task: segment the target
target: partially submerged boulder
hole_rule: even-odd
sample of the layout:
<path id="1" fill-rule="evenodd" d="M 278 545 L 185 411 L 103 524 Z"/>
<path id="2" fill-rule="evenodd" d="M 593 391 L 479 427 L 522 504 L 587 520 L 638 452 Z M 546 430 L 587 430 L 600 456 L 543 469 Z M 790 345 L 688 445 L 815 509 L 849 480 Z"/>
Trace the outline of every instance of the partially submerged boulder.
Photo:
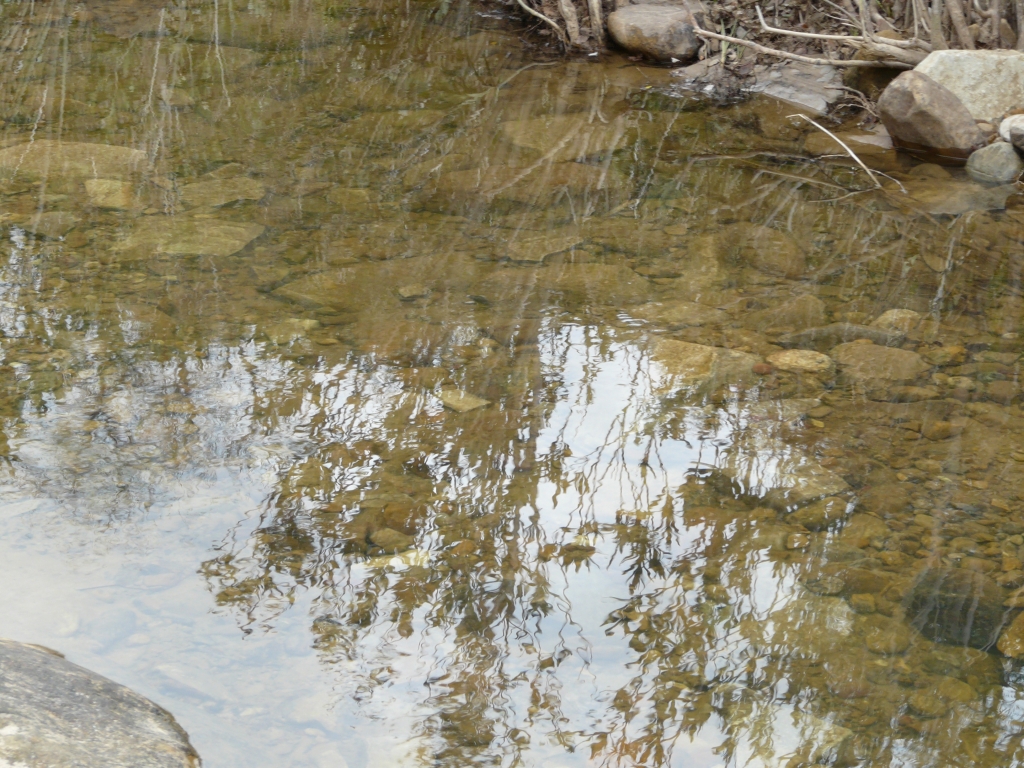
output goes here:
<path id="1" fill-rule="evenodd" d="M 1015 108 L 1024 107 L 1024 52 L 1008 50 L 941 50 L 930 53 L 914 70 L 946 89 L 963 104 L 973 119 L 994 122 Z"/>
<path id="2" fill-rule="evenodd" d="M 79 768 L 198 768 L 200 761 L 185 732 L 168 712 L 135 692 L 70 662 L 53 651 L 0 638 L 0 765 L 24 768 L 49 768 L 53 766 L 75 766 Z"/>
<path id="3" fill-rule="evenodd" d="M 608 30 L 614 41 L 628 51 L 641 54 L 650 59 L 665 63 L 686 62 L 695 58 L 703 41 L 694 32 L 695 26 L 699 26 L 703 18 L 703 11 L 697 6 L 678 6 L 643 4 L 639 5 L 628 5 L 611 13 L 608 18 Z"/>
<path id="4" fill-rule="evenodd" d="M 1024 163 L 1010 142 L 998 141 L 974 152 L 967 161 L 966 169 L 969 176 L 978 182 L 1003 184 L 1015 182 L 1024 170 Z"/>
<path id="5" fill-rule="evenodd" d="M 924 74 L 915 70 L 903 73 L 886 88 L 878 102 L 880 117 L 896 147 L 914 155 L 940 163 L 954 165 L 962 164 L 972 152 L 985 144 L 985 137 L 967 108 L 952 92 Z"/>

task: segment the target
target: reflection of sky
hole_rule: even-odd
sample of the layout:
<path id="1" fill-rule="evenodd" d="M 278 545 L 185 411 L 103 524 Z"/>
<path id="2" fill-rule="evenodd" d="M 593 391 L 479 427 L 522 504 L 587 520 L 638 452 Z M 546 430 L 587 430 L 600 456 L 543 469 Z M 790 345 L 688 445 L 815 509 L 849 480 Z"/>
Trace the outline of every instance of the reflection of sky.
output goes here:
<path id="1" fill-rule="evenodd" d="M 90 376 L 71 386 L 47 416 L 30 417 L 13 447 L 20 458 L 8 497 L 22 500 L 4 507 L 9 533 L 0 544 L 0 575 L 10 586 L 0 603 L 9 636 L 55 646 L 79 662 L 143 691 L 177 714 L 210 766 L 269 764 L 269 755 L 290 756 L 301 764 L 303 752 L 328 754 L 340 742 L 351 766 L 361 765 L 359 755 L 401 750 L 416 717 L 424 715 L 423 669 L 442 670 L 454 647 L 445 630 L 426 626 L 421 610 L 413 637 L 405 642 L 381 626 L 362 638 L 359 660 L 319 670 L 309 634 L 309 594 L 298 593 L 296 605 L 244 636 L 230 610 L 214 609 L 204 580 L 194 572 L 218 542 L 244 542 L 257 522 L 274 468 L 312 439 L 307 425 L 317 420 L 321 436 L 338 429 L 367 436 L 379 434 L 398 392 L 386 374 L 358 380 L 349 372 L 318 376 L 323 398 L 309 401 L 267 434 L 255 433 L 247 415 L 253 402 L 287 386 L 294 371 L 256 346 L 245 349 L 212 349 L 206 361 L 187 362 L 193 402 L 203 405 L 190 461 L 164 472 L 146 466 L 132 441 L 106 447 L 90 460 L 90 441 L 67 441 L 57 453 L 50 448 L 75 429 L 68 424 L 99 403 L 114 416 L 146 421 L 160 405 L 160 384 L 171 374 L 155 363 L 131 388 L 101 399 Z M 702 457 L 700 441 L 660 440 L 650 468 L 640 467 L 657 406 L 645 386 L 645 357 L 628 343 L 595 344 L 590 327 L 569 326 L 560 339 L 561 359 L 546 358 L 543 365 L 561 381 L 560 395 L 537 441 L 540 451 L 557 442 L 572 452 L 563 467 L 568 477 L 587 478 L 587 491 L 549 478 L 538 486 L 539 523 L 551 540 L 571 541 L 582 520 L 611 523 L 619 510 L 640 510 L 686 480 L 686 471 Z M 558 688 L 561 714 L 570 724 L 539 722 L 533 730 L 600 730 L 609 695 L 637 673 L 623 662 L 634 656 L 620 634 L 605 635 L 603 622 L 628 596 L 611 543 L 597 534 L 598 554 L 580 569 L 549 568 L 553 610 L 530 631 L 535 649 L 525 653 L 515 636 L 501 667 L 508 678 L 533 670 L 538 656 L 569 650 L 551 684 Z M 78 481 L 114 503 L 121 497 L 103 485 L 115 475 L 148 504 L 116 525 L 103 525 L 101 515 L 83 517 L 86 527 L 71 525 L 58 504 L 84 497 L 65 486 L 66 465 L 83 461 L 90 472 Z M 377 729 L 352 712 L 353 685 L 375 667 L 389 669 L 389 682 L 355 711 L 388 721 Z M 587 749 L 569 755 L 560 745 L 535 737 L 528 755 L 544 765 L 583 765 Z M 717 765 L 710 749 L 720 738 L 711 734 L 674 748 L 686 765 Z M 763 568 L 751 599 L 759 606 L 778 608 L 778 583 L 770 568 Z M 528 687 L 512 686 L 501 706 L 516 722 L 530 706 Z M 675 548 L 697 547 L 702 531 L 682 528 Z M 228 436 L 244 446 L 242 464 L 231 459 Z M 651 576 L 648 590 L 673 589 L 673 580 Z M 360 565 L 349 574 L 354 583 L 376 572 Z M 358 723 L 360 736 L 352 743 L 347 728 Z"/>

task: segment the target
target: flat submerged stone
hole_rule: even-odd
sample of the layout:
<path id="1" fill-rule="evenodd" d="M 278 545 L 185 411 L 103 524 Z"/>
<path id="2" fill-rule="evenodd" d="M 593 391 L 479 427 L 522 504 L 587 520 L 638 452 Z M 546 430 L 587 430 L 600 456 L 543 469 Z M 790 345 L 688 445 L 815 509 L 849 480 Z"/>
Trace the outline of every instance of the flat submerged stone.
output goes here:
<path id="1" fill-rule="evenodd" d="M 181 200 L 190 207 L 199 207 L 203 206 L 218 207 L 241 200 L 259 200 L 265 196 L 266 188 L 256 180 L 245 177 L 231 178 L 197 182 L 184 186 L 181 191 Z"/>
<path id="2" fill-rule="evenodd" d="M 461 390 L 453 389 L 442 390 L 439 397 L 444 405 L 448 408 L 459 413 L 464 413 L 488 406 L 491 402 Z"/>
<path id="3" fill-rule="evenodd" d="M 229 256 L 239 251 L 263 233 L 264 227 L 258 224 L 234 222 L 212 219 L 199 219 L 178 216 L 174 217 L 147 217 L 139 220 L 133 232 L 124 240 L 111 246 L 114 251 L 150 250 L 155 253 L 186 256 L 192 255 Z"/>
<path id="4" fill-rule="evenodd" d="M 843 374 L 856 381 L 912 381 L 930 368 L 917 353 L 901 349 L 860 342 L 850 342 L 836 346 L 832 351 L 832 358 L 838 363 Z"/>
<path id="5" fill-rule="evenodd" d="M 605 123 L 585 113 L 566 115 L 556 115 L 520 120 L 508 121 L 501 124 L 503 134 L 516 146 L 536 151 L 555 161 L 566 160 L 579 160 L 596 155 L 604 155 L 622 148 L 626 143 L 628 125 L 625 118 L 621 116 Z"/>
<path id="6" fill-rule="evenodd" d="M 16 145 L 0 151 L 0 176 L 22 175 L 32 177 L 67 177 L 79 179 L 100 178 L 122 179 L 146 170 L 149 165 L 144 151 L 114 145 L 44 140 L 37 140 L 29 143 Z"/>
<path id="7" fill-rule="evenodd" d="M 74 766 L 78 768 L 198 768 L 200 761 L 185 732 L 170 714 L 138 693 L 72 663 L 57 654 L 38 647 L 0 638 L 0 765 L 22 768 L 51 768 L 55 766 Z"/>

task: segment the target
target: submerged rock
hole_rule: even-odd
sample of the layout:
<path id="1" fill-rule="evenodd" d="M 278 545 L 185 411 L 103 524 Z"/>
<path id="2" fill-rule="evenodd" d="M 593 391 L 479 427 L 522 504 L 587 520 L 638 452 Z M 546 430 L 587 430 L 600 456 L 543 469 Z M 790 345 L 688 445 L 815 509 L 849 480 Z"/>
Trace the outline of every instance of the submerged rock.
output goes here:
<path id="1" fill-rule="evenodd" d="M 993 646 L 1006 620 L 1006 612 L 1003 606 L 1004 593 L 988 576 L 976 571 L 943 567 L 934 567 L 923 571 L 906 598 L 907 618 L 917 630 L 933 641 L 984 649 Z"/>
<path id="2" fill-rule="evenodd" d="M 146 153 L 142 151 L 113 145 L 45 140 L 37 140 L 30 143 L 16 145 L 0 151 L 0 176 L 22 175 L 32 177 L 73 178 L 77 179 L 98 178 L 123 179 L 147 169 L 148 163 Z"/>
<path id="3" fill-rule="evenodd" d="M 839 345 L 832 350 L 832 357 L 838 364 L 842 373 L 847 377 L 859 382 L 876 381 L 886 382 L 901 381 L 912 381 L 930 368 L 917 353 L 895 348 L 860 342 L 851 342 Z"/>
<path id="4" fill-rule="evenodd" d="M 1015 182 L 1024 169 L 1024 163 L 1010 142 L 998 141 L 974 152 L 968 159 L 966 167 L 967 173 L 972 179 L 984 183 L 994 183 L 1005 184 Z"/>
<path id="5" fill-rule="evenodd" d="M 915 329 L 920 323 L 923 317 L 920 313 L 907 309 L 891 309 L 883 313 L 871 323 L 871 327 L 875 327 L 903 333 L 909 333 Z"/>
<path id="6" fill-rule="evenodd" d="M 622 7 L 610 14 L 607 21 L 609 34 L 616 43 L 630 52 L 641 54 L 653 60 L 666 63 L 685 62 L 696 57 L 703 41 L 693 31 L 703 18 L 703 11 L 680 6 L 641 4 Z"/>
<path id="7" fill-rule="evenodd" d="M 589 157 L 605 155 L 619 149 L 625 144 L 628 126 L 624 115 L 604 123 L 588 113 L 565 115 L 552 115 L 522 120 L 505 121 L 501 125 L 502 133 L 516 146 L 532 150 L 554 161 L 580 161 Z"/>
<path id="8" fill-rule="evenodd" d="M 231 178 L 197 182 L 184 186 L 181 191 L 182 202 L 189 207 L 218 207 L 241 200 L 259 200 L 265 196 L 266 188 L 256 180 L 245 177 Z"/>
<path id="9" fill-rule="evenodd" d="M 547 205 L 564 195 L 574 198 L 596 196 L 623 189 L 623 179 L 615 171 L 596 166 L 572 162 L 558 162 L 528 165 L 503 165 L 446 172 L 424 184 L 422 191 L 425 206 L 433 210 L 461 212 L 497 202 L 522 205 Z"/>
<path id="10" fill-rule="evenodd" d="M 655 391 L 660 394 L 670 394 L 702 388 L 707 388 L 716 383 L 723 383 L 733 386 L 740 386 L 754 378 L 753 367 L 760 359 L 755 355 L 724 348 L 710 346 L 671 339 L 659 339 L 652 353 L 652 369 Z"/>
<path id="11" fill-rule="evenodd" d="M 849 323 L 834 323 L 829 325 L 811 328 L 798 332 L 784 335 L 777 340 L 778 345 L 788 348 L 811 348 L 824 353 L 839 344 L 865 338 L 877 345 L 893 346 L 902 342 L 905 334 L 899 331 Z"/>
<path id="12" fill-rule="evenodd" d="M 819 531 L 824 530 L 845 519 L 847 515 L 848 504 L 846 500 L 838 497 L 830 497 L 812 503 L 788 515 L 787 521 L 802 525 L 812 531 Z"/>
<path id="13" fill-rule="evenodd" d="M 937 159 L 947 164 L 960 164 L 976 149 L 984 145 L 985 138 L 969 111 L 952 92 L 924 74 L 916 71 L 908 71 L 899 76 L 886 88 L 878 102 L 880 117 L 896 147 L 920 156 Z"/>
<path id="14" fill-rule="evenodd" d="M 772 228 L 747 222 L 740 222 L 728 226 L 716 234 L 719 245 L 730 260 L 751 266 L 767 274 L 790 278 L 799 277 L 806 271 L 806 257 L 794 238 L 783 232 Z"/>
<path id="15" fill-rule="evenodd" d="M 825 354 L 810 350 L 793 349 L 772 354 L 767 358 L 767 362 L 777 369 L 797 373 L 805 373 L 823 376 L 830 376 L 834 371 L 834 361 Z"/>
<path id="16" fill-rule="evenodd" d="M 0 639 L 0 764 L 20 768 L 49 768 L 53 766 L 73 766 L 84 768 L 198 768 L 200 761 L 185 732 L 168 712 L 135 692 L 72 663 L 57 654 L 38 647 Z"/>
<path id="17" fill-rule="evenodd" d="M 84 182 L 90 204 L 98 208 L 113 210 L 130 210 L 141 207 L 135 196 L 134 187 L 130 182 L 112 179 L 89 179 Z"/>
<path id="18" fill-rule="evenodd" d="M 998 641 L 997 646 L 998 650 L 1006 656 L 1013 658 L 1020 658 L 1024 657 L 1024 613 L 1020 613 L 1001 635 Z"/>
<path id="19" fill-rule="evenodd" d="M 911 199 L 913 206 L 933 215 L 957 216 L 973 211 L 1003 210 L 1010 195 L 1017 193 L 1016 187 L 1011 184 L 996 186 L 983 185 L 972 181 L 929 179 L 908 181 L 904 183 L 905 192 Z"/>
<path id="20" fill-rule="evenodd" d="M 37 236 L 52 239 L 60 239 L 67 235 L 79 222 L 78 218 L 65 211 L 50 211 L 52 212 L 37 213 L 19 222 L 17 226 L 27 232 Z"/>
<path id="21" fill-rule="evenodd" d="M 441 390 L 439 397 L 443 404 L 448 408 L 459 413 L 464 413 L 488 406 L 490 402 L 484 399 L 458 389 Z"/>
<path id="22" fill-rule="evenodd" d="M 676 330 L 684 328 L 724 324 L 728 319 L 728 315 L 723 311 L 713 307 L 697 303 L 685 301 L 666 303 L 651 303 L 642 305 L 630 310 L 630 314 L 649 323 L 672 330 Z"/>
<path id="23" fill-rule="evenodd" d="M 526 263 L 539 263 L 544 261 L 548 256 L 571 250 L 584 241 L 577 233 L 568 233 L 558 230 L 541 235 L 512 241 L 509 244 L 509 252 L 511 260 Z"/>
<path id="24" fill-rule="evenodd" d="M 806 294 L 776 306 L 754 312 L 740 319 L 744 327 L 760 330 L 777 328 L 798 331 L 823 325 L 826 319 L 824 302 L 812 295 Z"/>
<path id="25" fill-rule="evenodd" d="M 153 216 L 141 219 L 129 237 L 113 245 L 112 251 L 144 251 L 172 255 L 195 255 L 228 256 L 239 251 L 263 233 L 264 229 L 262 225 L 210 219 L 195 219 L 183 216 L 164 217 Z"/>
<path id="26" fill-rule="evenodd" d="M 1010 50 L 943 50 L 932 52 L 915 68 L 916 72 L 929 78 L 952 93 L 964 106 L 973 119 L 994 122 L 1013 109 L 1024 106 L 1024 53 Z"/>

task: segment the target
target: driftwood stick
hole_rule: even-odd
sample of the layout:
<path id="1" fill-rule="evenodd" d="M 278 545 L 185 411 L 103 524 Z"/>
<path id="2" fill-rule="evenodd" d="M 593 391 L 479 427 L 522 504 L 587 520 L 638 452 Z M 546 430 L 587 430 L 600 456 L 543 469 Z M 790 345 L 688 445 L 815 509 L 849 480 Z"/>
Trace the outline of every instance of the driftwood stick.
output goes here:
<path id="1" fill-rule="evenodd" d="M 574 6 L 571 0 L 558 0 L 557 5 L 559 12 L 563 19 L 570 44 L 574 47 L 579 47 L 581 39 L 579 20 Z"/>
<path id="2" fill-rule="evenodd" d="M 805 115 L 801 114 L 790 115 L 790 118 L 797 117 L 801 118 L 826 134 L 838 143 L 850 156 L 868 175 L 877 188 L 883 187 L 870 168 L 851 150 L 849 146 L 840 139 L 833 133 Z"/>
<path id="3" fill-rule="evenodd" d="M 865 37 L 859 36 L 833 35 L 809 33 L 783 29 L 769 26 L 766 22 L 761 9 L 759 5 L 755 6 L 761 26 L 763 30 L 770 33 L 790 36 L 809 39 L 828 40 L 834 40 L 851 43 L 864 41 Z"/>
<path id="4" fill-rule="evenodd" d="M 588 0 L 588 7 L 590 18 L 591 30 L 598 48 L 602 48 L 605 46 L 604 23 L 602 11 L 601 0 Z"/>
<path id="5" fill-rule="evenodd" d="M 554 21 L 530 7 L 524 0 L 517 0 L 518 4 L 529 14 L 539 19 L 553 28 L 559 39 L 564 45 L 568 46 L 568 41 L 561 27 Z"/>
<path id="6" fill-rule="evenodd" d="M 974 40 L 968 29 L 968 24 L 964 14 L 964 9 L 960 0 L 948 0 L 947 5 L 951 22 L 963 48 L 969 50 L 975 49 Z M 1019 4 L 1024 0 L 1016 0 Z"/>
<path id="7" fill-rule="evenodd" d="M 943 33 L 942 24 L 943 9 L 942 0 L 931 0 L 930 13 L 930 31 L 931 43 L 934 50 L 945 50 L 949 47 L 946 41 Z"/>
<path id="8" fill-rule="evenodd" d="M 742 39 L 710 32 L 696 26 L 694 31 L 700 38 L 717 40 L 746 47 L 763 54 L 813 64 L 821 64 L 839 67 L 890 68 L 911 69 L 917 64 L 898 60 L 841 60 L 837 59 L 812 57 L 781 51 Z"/>
<path id="9" fill-rule="evenodd" d="M 849 44 L 855 47 L 861 47 L 869 42 L 891 47 L 920 50 L 931 52 L 931 46 L 924 41 L 915 39 L 909 40 L 894 40 L 887 38 L 878 38 L 873 35 L 869 37 L 858 35 L 833 35 L 809 33 L 783 29 L 770 26 L 766 23 L 760 5 L 755 7 L 763 30 L 770 33 L 808 39 L 831 40 Z M 1023 4 L 1024 0 L 1020 0 Z"/>
<path id="10" fill-rule="evenodd" d="M 1016 49 L 1019 51 L 1024 51 L 1024 0 L 1015 0 L 1015 8 L 1017 24 L 1017 42 Z"/>

